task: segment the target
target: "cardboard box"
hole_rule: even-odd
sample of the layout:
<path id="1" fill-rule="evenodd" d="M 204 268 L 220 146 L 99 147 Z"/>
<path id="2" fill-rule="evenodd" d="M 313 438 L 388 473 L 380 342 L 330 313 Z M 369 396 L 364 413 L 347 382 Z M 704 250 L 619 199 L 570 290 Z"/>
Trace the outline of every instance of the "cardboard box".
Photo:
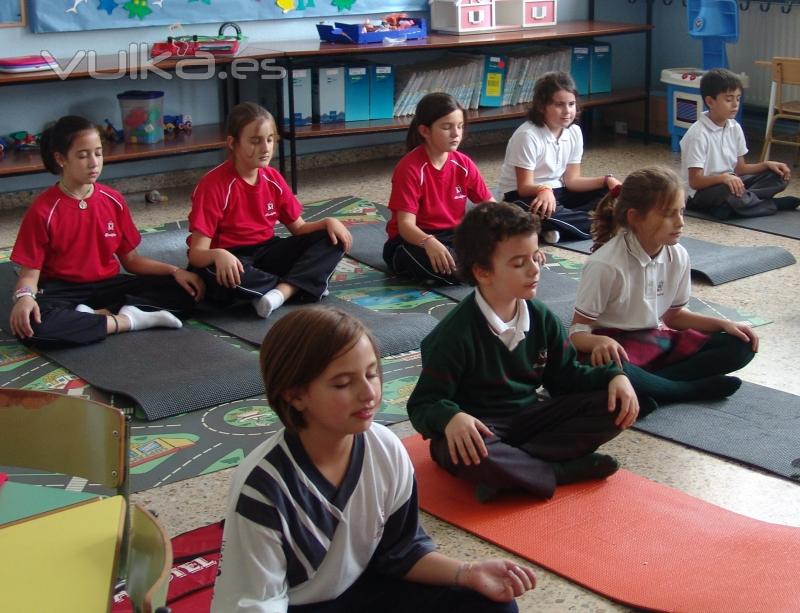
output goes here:
<path id="1" fill-rule="evenodd" d="M 394 66 L 383 64 L 377 64 L 370 67 L 369 119 L 391 119 L 393 116 L 394 104 Z"/>
<path id="2" fill-rule="evenodd" d="M 295 125 L 298 126 L 308 125 L 312 123 L 312 69 L 295 69 L 291 71 L 291 80 L 294 94 L 294 107 Z M 289 124 L 289 104 L 288 83 L 290 79 L 283 79 L 284 119 L 284 123 Z"/>
<path id="3" fill-rule="evenodd" d="M 592 94 L 610 92 L 611 88 L 612 53 L 610 44 L 603 43 L 591 45 L 590 66 L 590 75 L 589 92 Z"/>
<path id="4" fill-rule="evenodd" d="M 585 95 L 589 93 L 590 89 L 590 76 L 591 50 L 589 46 L 572 46 L 571 71 L 571 75 L 576 85 L 577 90 L 580 95 Z"/>
<path id="5" fill-rule="evenodd" d="M 502 106 L 505 77 L 506 58 L 502 56 L 486 55 L 485 59 L 484 72 L 479 106 L 484 107 L 498 107 Z"/>
<path id="6" fill-rule="evenodd" d="M 345 69 L 342 65 L 335 67 L 321 67 L 317 69 L 316 90 L 314 116 L 316 123 L 329 123 L 342 122 L 346 120 L 345 105 Z"/>
<path id="7" fill-rule="evenodd" d="M 365 65 L 352 65 L 345 68 L 345 114 L 347 121 L 369 120 L 370 116 L 370 89 L 369 66 Z"/>

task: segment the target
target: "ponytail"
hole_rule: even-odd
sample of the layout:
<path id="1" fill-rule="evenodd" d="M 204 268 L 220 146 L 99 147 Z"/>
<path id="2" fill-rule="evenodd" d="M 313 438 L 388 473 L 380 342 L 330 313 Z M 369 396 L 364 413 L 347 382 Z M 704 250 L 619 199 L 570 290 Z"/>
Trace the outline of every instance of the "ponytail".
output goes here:
<path id="1" fill-rule="evenodd" d="M 406 149 L 408 153 L 425 142 L 419 131 L 420 122 L 416 114 L 409 125 L 406 140 Z"/>
<path id="2" fill-rule="evenodd" d="M 617 229 L 614 217 L 615 207 L 619 194 L 619 190 L 614 190 L 608 192 L 597 205 L 594 211 L 590 213 L 591 225 L 590 231 L 593 242 L 590 252 L 594 252 L 611 239 L 615 234 Z"/>

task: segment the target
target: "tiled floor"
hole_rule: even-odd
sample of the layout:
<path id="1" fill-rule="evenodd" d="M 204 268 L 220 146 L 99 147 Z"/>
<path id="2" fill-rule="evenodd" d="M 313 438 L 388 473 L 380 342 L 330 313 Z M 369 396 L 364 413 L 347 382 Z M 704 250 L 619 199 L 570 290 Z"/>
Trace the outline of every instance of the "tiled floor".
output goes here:
<path id="1" fill-rule="evenodd" d="M 762 520 L 800 526 L 800 484 L 780 479 L 636 431 L 625 432 L 603 448 L 617 457 L 626 469 L 720 506 Z M 800 278 L 797 265 L 715 287 L 695 282 L 692 291 L 699 297 L 768 318 L 774 323 L 758 328 L 762 349 L 754 361 L 739 373 L 746 380 L 800 395 L 800 377 L 796 376 L 796 347 L 800 339 L 800 318 L 797 307 L 800 297 Z M 224 471 L 135 494 L 134 500 L 157 512 L 171 535 L 222 518 L 230 471 Z M 308 171 L 300 175 L 300 200 L 309 202 L 334 196 L 351 194 L 386 203 L 394 160 L 383 160 Z M 626 139 L 591 144 L 585 156 L 584 174 L 602 175 L 611 172 L 620 177 L 636 168 L 655 163 L 677 166 L 678 160 L 664 145 L 645 145 Z M 518 600 L 521 611 L 621 611 L 629 610 L 539 568 L 537 589 Z M 786 248 L 800 261 L 800 241 L 688 218 L 686 235 L 728 245 L 777 245 Z M 466 558 L 506 555 L 500 549 L 426 515 L 423 522 L 445 553 Z M 189 208 L 189 188 L 162 189 L 169 197 L 168 204 L 146 205 L 141 192 L 126 194 L 138 226 L 145 226 L 185 218 Z M 497 180 L 504 147 L 491 146 L 467 151 L 474 158 L 490 186 Z M 12 244 L 22 211 L 18 210 L 0 210 L 0 245 Z M 560 255 L 580 261 L 584 256 L 548 246 Z M 412 431 L 406 421 L 393 428 L 402 437 Z M 800 196 L 800 180 L 795 179 L 788 193 Z"/>

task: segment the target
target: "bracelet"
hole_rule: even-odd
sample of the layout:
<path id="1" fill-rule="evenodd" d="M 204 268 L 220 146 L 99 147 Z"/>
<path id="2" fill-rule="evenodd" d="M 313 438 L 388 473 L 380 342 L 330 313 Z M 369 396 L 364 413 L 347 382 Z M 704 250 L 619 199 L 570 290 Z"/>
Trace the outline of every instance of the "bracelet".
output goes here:
<path id="1" fill-rule="evenodd" d="M 36 294 L 33 289 L 27 286 L 23 286 L 15 290 L 12 296 L 13 303 L 15 303 L 24 296 L 28 296 L 36 300 Z"/>
<path id="2" fill-rule="evenodd" d="M 537 197 L 539 195 L 538 194 L 546 190 L 550 190 L 552 193 L 553 189 L 551 186 L 545 185 L 539 185 L 536 193 Z"/>
<path id="3" fill-rule="evenodd" d="M 418 244 L 418 246 L 424 248 L 425 244 L 429 239 L 434 238 L 434 236 L 430 234 L 427 234 Z"/>
<path id="4" fill-rule="evenodd" d="M 472 567 L 472 562 L 461 562 L 457 570 L 455 577 L 455 581 L 454 585 L 457 587 L 461 587 L 461 581 L 462 575 L 466 575 L 470 571 Z"/>
<path id="5" fill-rule="evenodd" d="M 614 178 L 614 175 L 612 174 L 608 174 L 604 176 L 604 185 L 607 189 L 608 187 L 608 181 L 610 178 Z"/>

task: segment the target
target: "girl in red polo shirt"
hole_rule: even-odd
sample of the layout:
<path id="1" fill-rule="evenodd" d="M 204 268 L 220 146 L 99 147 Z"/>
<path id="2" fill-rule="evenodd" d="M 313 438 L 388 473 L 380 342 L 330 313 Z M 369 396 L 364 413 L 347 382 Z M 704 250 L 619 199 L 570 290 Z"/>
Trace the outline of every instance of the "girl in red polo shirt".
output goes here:
<path id="1" fill-rule="evenodd" d="M 104 339 L 107 335 L 156 327 L 180 328 L 182 324 L 170 311 L 186 310 L 202 297 L 204 289 L 201 279 L 194 273 L 140 255 L 135 251 L 141 239 L 122 195 L 97 181 L 103 166 L 103 150 L 98 129 L 89 121 L 79 116 L 64 116 L 41 136 L 41 154 L 44 165 L 52 173 L 60 176 L 60 180 L 36 199 L 24 216 L 10 259 L 21 268 L 13 297 L 14 303 L 10 317 L 10 330 L 25 342 L 41 346 L 93 343 Z M 133 275 L 120 274 L 120 265 Z"/>
<path id="2" fill-rule="evenodd" d="M 351 235 L 341 222 L 331 217 L 308 223 L 301 216 L 302 206 L 278 171 L 269 166 L 277 133 L 275 121 L 270 113 L 258 105 L 247 102 L 233 108 L 227 122 L 227 144 L 230 154 L 229 159 L 206 174 L 193 191 L 190 216 L 189 262 L 207 283 L 209 299 L 229 305 L 242 300 L 249 301 L 259 316 L 265 318 L 292 296 L 305 300 L 317 301 L 327 293 L 328 279 L 351 244 Z M 293 234 L 287 238 L 275 237 L 274 228 L 279 221 Z"/>
<path id="3" fill-rule="evenodd" d="M 462 139 L 466 122 L 463 108 L 451 95 L 444 93 L 431 93 L 422 98 L 416 108 L 414 118 L 408 129 L 407 142 L 408 152 L 394 169 L 389 207 L 393 214 L 387 225 L 388 239 L 384 246 L 383 257 L 390 269 L 397 273 L 448 284 L 456 284 L 456 266 L 452 246 L 454 231 L 464 216 L 467 199 L 475 203 L 494 200 L 474 162 L 467 156 L 457 151 Z"/>

